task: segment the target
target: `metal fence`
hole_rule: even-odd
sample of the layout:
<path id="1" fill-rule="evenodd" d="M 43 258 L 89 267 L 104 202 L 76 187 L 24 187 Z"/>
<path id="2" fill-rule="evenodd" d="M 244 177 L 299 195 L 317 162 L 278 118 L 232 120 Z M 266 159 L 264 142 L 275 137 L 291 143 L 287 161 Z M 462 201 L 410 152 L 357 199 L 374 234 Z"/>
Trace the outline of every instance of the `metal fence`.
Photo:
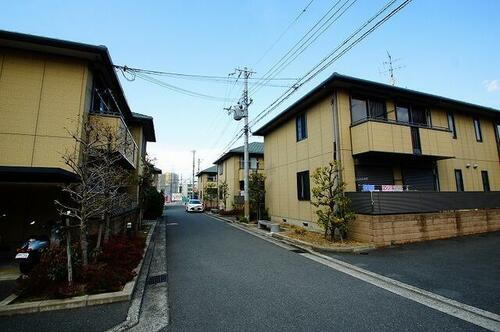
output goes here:
<path id="1" fill-rule="evenodd" d="M 412 213 L 433 212 L 469 209 L 500 208 L 500 191 L 490 192 L 436 192 L 416 191 L 394 192 L 347 192 L 346 194 L 351 200 L 351 206 L 356 213 L 365 214 L 389 214 Z"/>

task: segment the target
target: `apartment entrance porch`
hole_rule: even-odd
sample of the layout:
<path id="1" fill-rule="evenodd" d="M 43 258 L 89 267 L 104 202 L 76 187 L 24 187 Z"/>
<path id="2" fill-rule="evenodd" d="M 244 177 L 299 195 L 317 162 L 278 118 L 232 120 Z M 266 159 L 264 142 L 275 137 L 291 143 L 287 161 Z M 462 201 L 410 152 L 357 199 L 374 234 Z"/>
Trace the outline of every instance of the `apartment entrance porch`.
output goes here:
<path id="1" fill-rule="evenodd" d="M 355 157 L 354 162 L 356 187 L 356 191 L 439 191 L 439 179 L 437 171 L 437 162 L 436 158 L 420 156 L 377 153 L 369 153 Z"/>

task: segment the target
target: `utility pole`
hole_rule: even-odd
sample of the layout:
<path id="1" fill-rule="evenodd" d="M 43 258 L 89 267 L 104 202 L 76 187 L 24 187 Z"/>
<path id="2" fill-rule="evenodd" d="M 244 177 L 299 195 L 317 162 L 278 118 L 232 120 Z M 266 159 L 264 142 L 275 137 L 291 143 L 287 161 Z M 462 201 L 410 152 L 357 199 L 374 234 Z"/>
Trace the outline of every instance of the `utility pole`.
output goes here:
<path id="1" fill-rule="evenodd" d="M 249 157 L 248 144 L 249 138 L 248 115 L 248 110 L 249 106 L 252 102 L 248 95 L 248 79 L 254 72 L 250 70 L 246 67 L 242 68 L 244 69 L 236 68 L 236 70 L 239 74 L 238 78 L 239 77 L 243 76 L 244 82 L 244 88 L 242 98 L 238 102 L 236 106 L 232 106 L 227 109 L 229 113 L 233 112 L 234 119 L 237 121 L 244 119 L 244 215 L 247 220 L 250 220 L 249 193 Z"/>
<path id="2" fill-rule="evenodd" d="M 195 173 L 195 158 L 196 150 L 192 150 L 193 157 L 192 164 L 192 187 L 191 198 L 194 198 L 194 191 Z"/>

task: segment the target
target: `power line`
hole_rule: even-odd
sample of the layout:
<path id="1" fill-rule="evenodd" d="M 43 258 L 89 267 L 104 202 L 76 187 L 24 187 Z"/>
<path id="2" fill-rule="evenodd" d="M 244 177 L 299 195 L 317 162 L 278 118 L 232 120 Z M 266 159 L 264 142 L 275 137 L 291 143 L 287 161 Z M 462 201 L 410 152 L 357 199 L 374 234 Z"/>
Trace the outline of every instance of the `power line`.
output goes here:
<path id="1" fill-rule="evenodd" d="M 229 77 L 225 76 L 204 75 L 200 74 L 193 74 L 174 72 L 160 71 L 150 70 L 125 66 L 114 65 L 115 68 L 123 72 L 134 73 L 141 73 L 150 75 L 167 76 L 176 76 L 181 77 L 201 79 L 220 80 L 226 81 Z M 279 81 L 294 81 L 298 78 L 286 77 L 281 78 L 274 78 L 274 80 Z M 258 77 L 252 77 L 248 80 L 258 80 L 263 79 Z M 237 80 L 237 78 L 233 78 L 231 79 Z"/>
<path id="2" fill-rule="evenodd" d="M 413 0 L 406 0 L 384 17 L 377 22 L 360 36 L 351 43 L 347 44 L 353 39 L 371 23 L 375 20 L 384 12 L 394 4 L 398 0 L 393 0 L 389 2 L 372 17 L 346 39 L 301 78 L 296 87 L 289 89 L 256 116 L 250 125 L 253 126 L 264 118 L 268 114 L 275 109 L 295 92 L 299 88 L 315 77 L 347 52 L 353 47 L 365 38 L 412 1 Z M 340 49 L 341 51 L 336 55 L 335 55 Z M 347 45 L 344 49 L 341 48 Z"/>
<path id="3" fill-rule="evenodd" d="M 314 0 L 310 0 L 309 2 L 300 12 L 295 18 L 286 28 L 280 35 L 273 43 L 262 55 L 256 62 L 253 66 L 255 67 L 278 43 L 291 28 L 300 18 L 307 10 L 310 6 Z"/>
<path id="4" fill-rule="evenodd" d="M 190 96 L 209 100 L 218 101 L 225 101 L 226 99 L 222 97 L 213 96 L 204 94 L 190 90 L 184 89 L 165 82 L 159 80 L 148 76 L 141 73 L 136 73 L 135 75 L 140 78 L 144 80 L 149 82 L 176 92 Z"/>
<path id="5" fill-rule="evenodd" d="M 284 63 L 303 48 L 306 43 L 313 37 L 317 34 L 320 29 L 335 16 L 338 10 L 331 14 L 330 13 L 340 4 L 342 0 L 337 0 L 319 20 L 302 36 L 300 40 L 295 43 L 271 68 L 267 70 L 263 76 L 265 77 L 261 81 L 262 83 L 267 82 L 267 79 L 271 78 L 273 74 L 278 69 L 283 66 Z M 344 5 L 348 1 L 350 0 L 345 0 Z M 321 26 L 317 26 L 321 24 Z"/>
<path id="6" fill-rule="evenodd" d="M 276 68 L 269 74 L 269 78 L 272 78 L 280 73 L 295 60 L 308 48 L 325 32 L 337 21 L 344 15 L 346 11 L 352 7 L 358 0 L 353 0 L 349 3 L 350 0 L 347 0 L 319 27 L 317 31 L 303 42 L 298 49 L 297 49 L 287 57 L 283 63 Z M 257 93 L 266 83 L 268 81 L 264 80 L 262 84 L 253 89 L 253 94 Z M 320 32 L 319 29 L 323 29 Z"/>

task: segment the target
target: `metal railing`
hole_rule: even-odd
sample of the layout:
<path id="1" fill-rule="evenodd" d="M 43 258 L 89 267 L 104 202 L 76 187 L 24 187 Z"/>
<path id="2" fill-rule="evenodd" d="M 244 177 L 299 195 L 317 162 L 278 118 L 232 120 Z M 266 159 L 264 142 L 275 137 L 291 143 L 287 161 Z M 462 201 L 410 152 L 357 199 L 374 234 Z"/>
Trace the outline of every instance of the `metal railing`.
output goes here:
<path id="1" fill-rule="evenodd" d="M 369 121 L 376 122 L 387 123 L 391 124 L 407 126 L 412 127 L 417 127 L 427 129 L 431 129 L 444 131 L 451 132 L 449 128 L 447 127 L 436 126 L 431 124 L 423 124 L 419 123 L 409 122 L 398 121 L 393 119 L 389 119 L 374 117 L 367 117 L 360 120 L 358 120 L 352 123 L 351 126 L 352 127 L 356 126 Z"/>
<path id="2" fill-rule="evenodd" d="M 418 191 L 390 192 L 374 191 L 372 192 L 347 192 L 346 195 L 351 201 L 351 207 L 356 213 L 377 215 L 386 214 L 419 213 L 462 210 L 475 209 L 500 208 L 500 191 L 484 192 L 471 191 L 469 192 L 440 192 Z"/>

